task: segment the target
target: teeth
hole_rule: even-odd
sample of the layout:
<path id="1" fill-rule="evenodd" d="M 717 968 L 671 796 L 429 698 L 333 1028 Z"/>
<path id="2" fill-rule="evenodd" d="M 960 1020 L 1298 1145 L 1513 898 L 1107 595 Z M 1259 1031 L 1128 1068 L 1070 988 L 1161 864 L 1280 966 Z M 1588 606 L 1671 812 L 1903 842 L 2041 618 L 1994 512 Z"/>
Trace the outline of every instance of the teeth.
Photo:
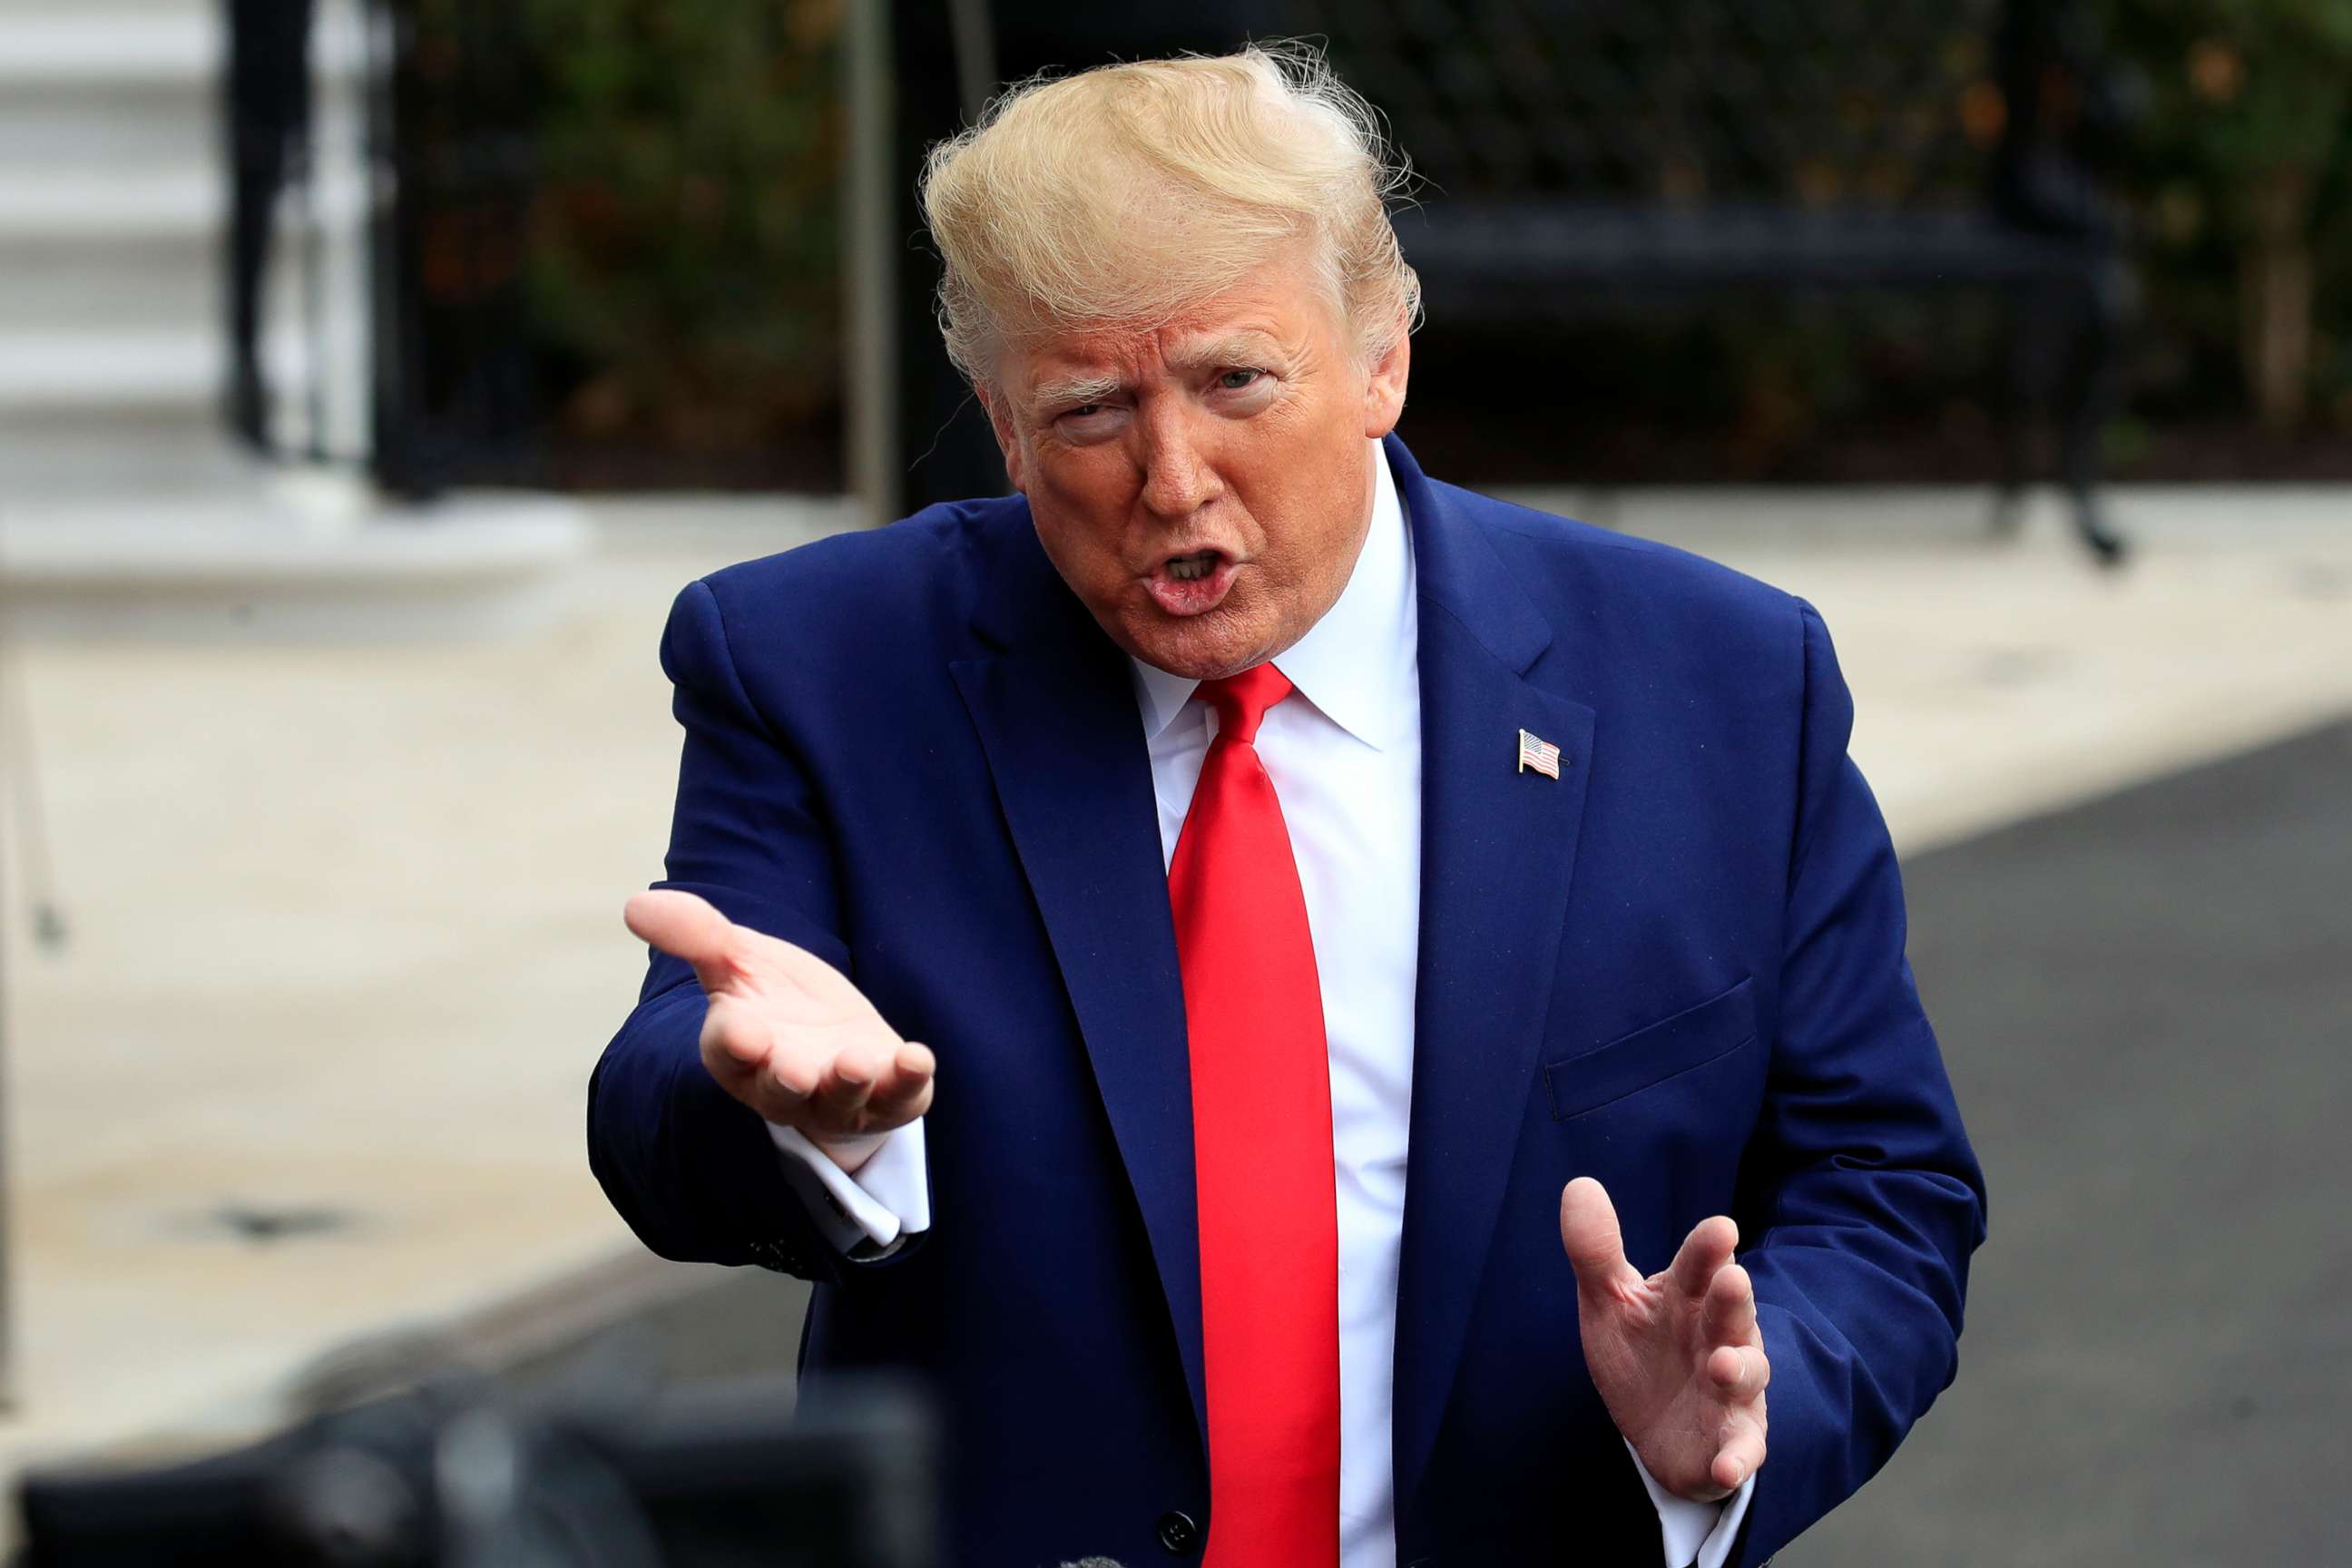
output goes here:
<path id="1" fill-rule="evenodd" d="M 1168 563 L 1168 573 L 1173 580 L 1189 582 L 1205 577 L 1213 569 L 1217 558 L 1213 552 L 1202 552 L 1194 555 L 1172 558 Z"/>

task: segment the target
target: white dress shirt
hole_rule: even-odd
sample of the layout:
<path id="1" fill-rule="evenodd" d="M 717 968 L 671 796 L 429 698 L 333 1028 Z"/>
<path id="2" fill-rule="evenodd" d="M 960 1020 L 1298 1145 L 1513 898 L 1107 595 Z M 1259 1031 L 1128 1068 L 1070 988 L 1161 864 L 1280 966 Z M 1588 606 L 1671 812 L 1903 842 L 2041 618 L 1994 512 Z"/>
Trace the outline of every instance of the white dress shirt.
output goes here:
<path id="1" fill-rule="evenodd" d="M 1369 533 L 1349 583 L 1331 609 L 1275 664 L 1296 690 L 1265 714 L 1255 743 L 1280 800 L 1302 887 L 1323 1000 L 1334 1135 L 1341 1414 L 1340 1553 L 1341 1568 L 1394 1568 L 1391 1422 L 1394 1338 L 1409 1134 L 1421 899 L 1422 756 L 1414 563 L 1409 528 L 1386 460 L 1367 442 L 1375 490 Z M 789 1175 L 829 1239 L 845 1253 L 877 1257 L 929 1224 L 920 1121 L 895 1132 L 853 1178 L 793 1130 L 772 1126 Z M 1149 747 L 1164 861 L 1172 857 L 1217 721 L 1208 704 L 1192 700 L 1198 682 L 1134 661 L 1138 699 Z M 1753 1478 L 1726 1504 L 1692 1502 L 1669 1495 L 1633 1461 L 1661 1516 L 1664 1568 L 1717 1568 L 1727 1557 L 1753 1487 Z"/>

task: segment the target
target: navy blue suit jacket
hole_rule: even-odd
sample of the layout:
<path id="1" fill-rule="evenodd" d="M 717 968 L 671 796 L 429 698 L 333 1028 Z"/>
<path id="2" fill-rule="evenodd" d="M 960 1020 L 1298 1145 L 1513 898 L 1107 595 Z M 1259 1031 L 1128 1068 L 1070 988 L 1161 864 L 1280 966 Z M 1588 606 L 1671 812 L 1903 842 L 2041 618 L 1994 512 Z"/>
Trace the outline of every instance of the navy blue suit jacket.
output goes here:
<path id="1" fill-rule="evenodd" d="M 1821 620 L 1801 601 L 1699 559 L 1429 481 L 1393 437 L 1388 445 L 1416 549 L 1425 785 L 1420 973 L 1395 1363 L 1394 1464 L 1401 1563 L 1656 1563 L 1656 1517 L 1587 1377 L 1556 1213 L 1564 1184 L 1591 1174 L 1612 1194 L 1636 1267 L 1661 1269 L 1692 1225 L 1719 1211 L 1738 1220 L 1772 1369 L 1769 1443 L 1738 1557 L 1758 1563 L 1867 1479 L 1953 1374 L 1968 1257 L 1983 1234 L 1983 1188 L 1906 963 L 1899 874 L 1878 809 L 1846 752 L 1852 707 Z M 1025 1566 L 1101 1553 L 1134 1565 L 1165 1559 L 1154 1525 L 1171 1509 L 1209 1520 L 1186 1032 L 1146 745 L 1127 660 L 1056 576 L 1019 498 L 961 503 L 715 574 L 679 595 L 661 647 L 686 739 L 666 881 L 840 965 L 901 1033 L 937 1049 L 940 1087 L 927 1125 L 933 1227 L 881 1265 L 847 1263 L 815 1234 L 761 1125 L 698 1065 L 703 994 L 687 966 L 656 953 L 637 1005 L 595 1069 L 588 1107 L 592 1163 L 615 1206 L 648 1247 L 675 1258 L 766 1264 L 818 1280 L 803 1345 L 803 1378 L 877 1366 L 910 1371 L 934 1387 L 949 1417 L 949 1530 L 962 1562 Z M 1562 747 L 1559 781 L 1515 771 L 1520 728 Z"/>

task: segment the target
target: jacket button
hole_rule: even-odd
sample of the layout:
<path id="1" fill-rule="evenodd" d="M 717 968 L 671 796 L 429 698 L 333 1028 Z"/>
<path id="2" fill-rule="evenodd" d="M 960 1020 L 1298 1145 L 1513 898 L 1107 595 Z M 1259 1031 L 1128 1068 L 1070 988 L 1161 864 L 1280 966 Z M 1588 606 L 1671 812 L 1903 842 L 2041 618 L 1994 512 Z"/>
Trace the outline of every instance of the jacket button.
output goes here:
<path id="1" fill-rule="evenodd" d="M 1168 1552 L 1179 1555 L 1190 1555 L 1197 1549 L 1201 1534 L 1199 1527 L 1192 1517 L 1181 1510 L 1171 1510 L 1160 1516 L 1156 1526 L 1157 1540 Z"/>

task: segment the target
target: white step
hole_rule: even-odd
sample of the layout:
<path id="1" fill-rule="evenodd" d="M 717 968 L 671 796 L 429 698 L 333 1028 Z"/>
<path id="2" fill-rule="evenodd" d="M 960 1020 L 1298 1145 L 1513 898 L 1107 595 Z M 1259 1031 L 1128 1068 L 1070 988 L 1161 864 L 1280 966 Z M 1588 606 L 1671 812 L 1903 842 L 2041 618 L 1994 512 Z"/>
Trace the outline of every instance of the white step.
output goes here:
<path id="1" fill-rule="evenodd" d="M 24 331 L 84 324 L 101 330 L 130 328 L 155 329 L 225 320 L 222 244 L 210 235 L 191 235 L 170 243 L 152 242 L 99 247 L 28 245 L 0 236 L 0 342 Z"/>
<path id="2" fill-rule="evenodd" d="M 109 179 L 37 177 L 0 170 L 0 335 L 33 328 L 147 328 L 214 322 L 222 319 L 227 211 L 221 183 L 205 172 L 168 172 Z M 277 245 L 268 288 L 283 300 L 300 288 L 306 209 L 290 196 L 281 201 L 275 221 Z M 361 220 L 362 198 L 355 181 L 320 182 L 307 215 L 310 231 L 354 230 Z"/>
<path id="3" fill-rule="evenodd" d="M 120 171 L 101 177 L 91 170 L 0 169 L 0 246 L 20 237 L 103 243 L 215 233 L 225 223 L 227 207 L 226 186 L 215 163 L 209 161 L 181 166 Z"/>
<path id="4" fill-rule="evenodd" d="M 148 411 L 183 408 L 215 398 L 226 373 L 226 351 L 220 333 L 198 326 L 185 330 L 123 331 L 22 331 L 0 336 L 0 431 L 11 416 Z"/>
<path id="5" fill-rule="evenodd" d="M 17 169 L 86 168 L 107 170 L 201 165 L 220 158 L 217 91 L 209 79 L 192 77 L 184 81 L 162 84 L 110 84 L 32 80 L 0 82 L 0 166 Z"/>
<path id="6" fill-rule="evenodd" d="M 189 12 L 218 10 L 220 0 L 108 0 L 105 9 L 110 13 L 158 16 Z M 45 14 L 53 15 L 64 6 L 72 5 L 75 0 L 0 0 L 0 19 L 13 15 Z"/>
<path id="7" fill-rule="evenodd" d="M 104 9 L 110 13 L 160 16 L 180 13 L 217 10 L 221 0 L 107 0 Z M 13 15 L 43 14 L 52 15 L 75 4 L 75 0 L 0 0 L 0 19 Z M 83 9 L 97 8 L 85 5 Z"/>
<path id="8" fill-rule="evenodd" d="M 227 52 L 226 26 L 220 5 L 83 5 L 68 2 L 37 9 L 16 5 L 0 10 L 0 93 L 25 84 L 147 85 L 215 82 Z M 364 40 L 356 15 L 343 6 L 321 7 L 314 22 L 310 53 L 314 68 L 331 79 L 347 77 L 361 69 L 365 58 Z"/>
<path id="9" fill-rule="evenodd" d="M 591 541 L 582 508 L 555 497 L 469 495 L 424 508 L 387 507 L 353 477 L 296 471 L 249 474 L 243 482 L 205 496 L 129 492 L 92 502 L 43 506 L 0 500 L 0 589 L 11 631 L 21 636 L 279 637 L 337 641 L 495 633 L 533 625 L 560 605 L 562 586 Z"/>
<path id="10" fill-rule="evenodd" d="M 213 400 L 223 382 L 229 360 L 226 331 L 207 319 L 184 326 L 143 330 L 92 328 L 0 332 L 0 431 L 13 419 L 33 416 L 177 409 Z M 263 367 L 274 386 L 289 390 L 301 386 L 312 366 L 310 347 L 299 332 L 289 328 L 271 332 L 262 342 Z"/>
<path id="11" fill-rule="evenodd" d="M 178 407 L 113 411 L 100 419 L 84 413 L 0 416 L 0 506 L 32 500 L 48 501 L 91 497 L 124 489 L 163 492 L 201 492 L 238 478 L 250 464 L 231 442 L 216 395 Z"/>
<path id="12" fill-rule="evenodd" d="M 0 170 L 0 338 L 34 330 L 161 328 L 222 320 L 226 223 L 219 183 L 203 171 L 127 175 L 118 179 L 40 177 Z"/>
<path id="13" fill-rule="evenodd" d="M 218 6 L 129 9 L 66 5 L 41 10 L 0 12 L 0 92 L 10 92 L 28 83 L 52 89 L 76 84 L 146 85 L 211 81 L 226 54 L 226 28 Z"/>
<path id="14" fill-rule="evenodd" d="M 226 183 L 214 164 L 207 164 L 113 172 L 0 169 L 0 247 L 17 242 L 111 244 L 225 234 L 231 211 Z M 320 175 L 299 189 L 289 187 L 281 196 L 276 221 L 280 227 L 299 226 L 305 220 L 323 228 L 359 222 L 365 212 L 366 194 L 356 175 L 339 173 Z"/>
<path id="15" fill-rule="evenodd" d="M 216 164 L 221 156 L 219 120 L 226 46 L 223 20 L 215 5 L 186 10 L 157 6 L 84 8 L 66 4 L 46 10 L 0 8 L 0 168 L 50 170 L 61 167 L 115 170 L 196 169 Z M 366 53 L 354 16 L 340 6 L 321 11 L 312 49 L 314 78 L 324 100 L 353 92 L 363 73 Z"/>
<path id="16" fill-rule="evenodd" d="M 186 329 L 0 332 L 0 497 L 92 495 L 125 488 L 173 489 L 208 485 L 236 468 L 236 454 L 222 415 L 228 359 L 225 331 L 207 318 Z M 300 428 L 310 366 L 299 337 L 281 332 L 266 341 L 265 357 L 282 431 Z"/>

